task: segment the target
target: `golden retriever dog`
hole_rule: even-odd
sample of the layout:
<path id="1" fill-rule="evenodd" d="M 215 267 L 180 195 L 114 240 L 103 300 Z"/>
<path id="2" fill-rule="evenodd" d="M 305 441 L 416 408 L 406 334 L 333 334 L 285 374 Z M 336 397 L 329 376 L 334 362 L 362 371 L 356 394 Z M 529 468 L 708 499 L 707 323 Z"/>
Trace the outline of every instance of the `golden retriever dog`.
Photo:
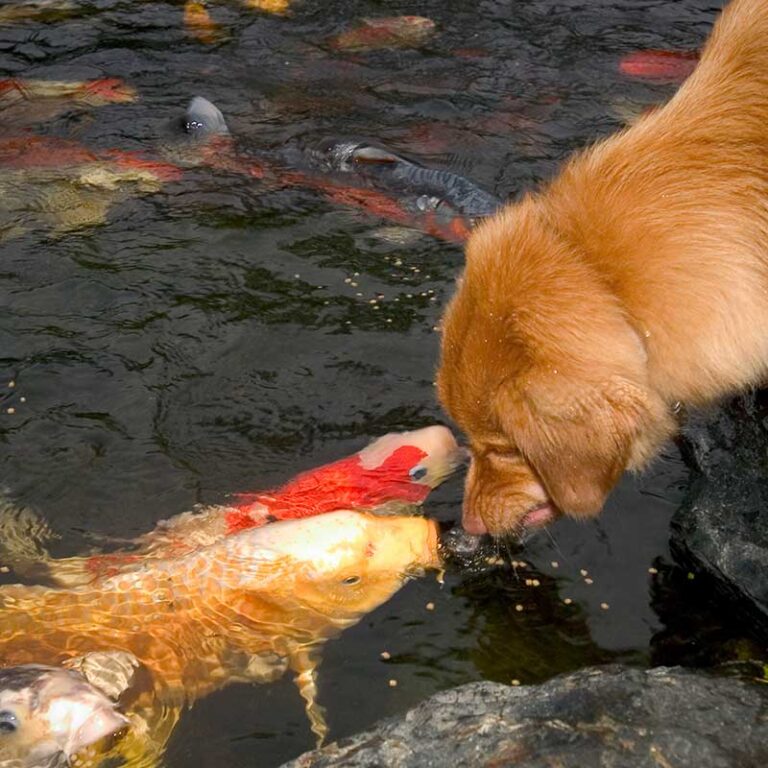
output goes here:
<path id="1" fill-rule="evenodd" d="M 560 513 L 581 518 L 595 516 L 624 470 L 642 468 L 677 429 L 674 412 L 678 403 L 701 405 L 762 381 L 768 369 L 768 0 L 733 0 L 716 24 L 697 68 L 667 105 L 571 159 L 555 180 L 481 224 L 467 242 L 465 270 L 444 318 L 438 390 L 443 405 L 469 438 L 472 456 L 462 517 L 466 530 L 502 535 L 547 522 Z"/>

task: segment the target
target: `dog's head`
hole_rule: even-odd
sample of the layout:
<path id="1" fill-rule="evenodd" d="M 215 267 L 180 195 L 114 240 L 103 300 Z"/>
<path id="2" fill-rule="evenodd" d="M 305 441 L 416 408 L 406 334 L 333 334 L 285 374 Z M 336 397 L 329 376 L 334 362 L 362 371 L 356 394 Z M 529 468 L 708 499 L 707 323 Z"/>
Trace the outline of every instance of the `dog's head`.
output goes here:
<path id="1" fill-rule="evenodd" d="M 469 438 L 472 455 L 464 503 L 464 527 L 471 532 L 519 533 L 522 527 L 545 523 L 560 513 L 578 517 L 595 516 L 625 468 L 640 466 L 652 456 L 674 427 L 669 410 L 648 385 L 646 349 L 626 318 L 623 307 L 575 250 L 557 234 L 532 201 L 523 201 L 486 222 L 469 238 L 466 270 L 444 318 L 438 390 L 443 405 Z"/>

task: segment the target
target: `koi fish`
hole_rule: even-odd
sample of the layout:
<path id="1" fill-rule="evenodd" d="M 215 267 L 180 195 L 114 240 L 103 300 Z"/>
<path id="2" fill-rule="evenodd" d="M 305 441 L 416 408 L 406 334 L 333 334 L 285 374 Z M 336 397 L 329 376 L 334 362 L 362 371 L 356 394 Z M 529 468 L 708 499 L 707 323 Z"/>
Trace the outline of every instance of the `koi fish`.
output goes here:
<path id="1" fill-rule="evenodd" d="M 241 0 L 244 6 L 251 9 L 262 11 L 277 15 L 285 14 L 289 10 L 290 4 L 290 0 Z"/>
<path id="2" fill-rule="evenodd" d="M 224 33 L 220 25 L 213 21 L 204 3 L 197 0 L 186 0 L 184 7 L 183 24 L 186 31 L 189 36 L 204 44 L 214 44 L 220 42 L 224 37 Z"/>
<path id="3" fill-rule="evenodd" d="M 421 46 L 435 33 L 436 23 L 429 18 L 411 15 L 385 18 L 363 18 L 355 26 L 332 37 L 327 42 L 331 48 L 338 51 L 365 52 L 398 48 L 415 48 Z"/>
<path id="4" fill-rule="evenodd" d="M 6 503 L 0 524 L 6 559 L 18 575 L 57 586 L 88 584 L 96 579 L 114 575 L 151 559 L 182 556 L 243 530 L 261 526 L 275 521 L 316 516 L 339 510 L 375 510 L 380 514 L 403 511 L 418 505 L 464 461 L 466 454 L 447 427 L 435 425 L 413 431 L 383 435 L 354 455 L 300 474 L 275 490 L 236 495 L 234 505 L 208 507 L 198 511 L 182 513 L 159 523 L 155 529 L 136 539 L 130 549 L 87 557 L 51 558 L 40 543 L 52 534 L 31 511 Z"/>
<path id="5" fill-rule="evenodd" d="M 695 51 L 649 50 L 643 50 L 634 52 L 623 57 L 619 63 L 619 69 L 623 74 L 633 77 L 654 80 L 682 83 L 694 70 L 699 60 L 699 53 Z"/>
<path id="6" fill-rule="evenodd" d="M 185 30 L 189 36 L 204 44 L 214 44 L 222 41 L 227 34 L 223 27 L 212 19 L 203 0 L 186 0 L 184 7 L 183 24 Z M 277 15 L 283 15 L 289 10 L 290 0 L 241 0 L 242 5 L 250 9 L 257 10 Z"/>
<path id="7" fill-rule="evenodd" d="M 287 521 L 241 532 L 179 558 L 145 561 L 142 566 L 80 588 L 61 590 L 13 585 L 0 588 L 0 667 L 31 663 L 58 665 L 86 653 L 120 650 L 135 657 L 148 678 L 123 709 L 132 726 L 115 746 L 123 757 L 158 759 L 184 707 L 233 681 L 268 682 L 292 669 L 314 733 L 322 740 L 327 731 L 323 714 L 316 702 L 316 673 L 321 645 L 388 600 L 408 579 L 440 566 L 437 523 L 418 516 L 376 516 L 362 512 L 339 511 L 311 518 Z"/>
<path id="8" fill-rule="evenodd" d="M 347 142 L 331 142 L 313 153 L 320 164 L 332 171 L 343 173 L 354 173 L 374 184 L 408 192 L 416 192 L 437 198 L 457 211 L 471 219 L 490 216 L 502 206 L 501 200 L 480 188 L 471 181 L 450 171 L 427 168 L 417 162 L 409 160 L 386 149 L 365 143 Z"/>
<path id="9" fill-rule="evenodd" d="M 86 81 L 60 81 L 14 78 L 0 78 L 0 109 L 4 110 L 9 102 L 20 100 L 30 101 L 45 100 L 66 100 L 91 106 L 100 106 L 111 103 L 124 103 L 136 101 L 137 96 L 136 91 L 119 78 L 103 78 Z"/>
<path id="10" fill-rule="evenodd" d="M 185 124 L 192 136 L 204 136 L 209 143 L 198 154 L 201 162 L 218 169 L 247 174 L 254 178 L 267 179 L 276 187 L 297 187 L 319 191 L 329 200 L 345 206 L 360 208 L 386 219 L 416 227 L 436 237 L 453 242 L 463 242 L 471 230 L 475 217 L 492 214 L 501 204 L 498 199 L 482 190 L 471 182 L 447 171 L 431 170 L 388 151 L 365 144 L 346 142 L 325 145 L 319 149 L 300 154 L 287 152 L 270 160 L 255 160 L 238 155 L 221 111 L 205 98 L 195 97 L 187 109 Z M 378 184 L 379 188 L 351 186 L 332 176 L 328 172 L 337 172 L 340 177 L 353 169 L 357 170 L 356 178 L 371 185 Z M 305 164 L 306 170 L 288 169 L 286 160 L 293 165 Z"/>
<path id="11" fill-rule="evenodd" d="M 49 227 L 53 234 L 61 234 L 104 223 L 111 205 L 131 194 L 144 194 L 156 192 L 167 182 L 179 179 L 183 172 L 176 166 L 149 158 L 140 153 L 115 150 L 91 150 L 71 141 L 52 137 L 25 136 L 0 140 L 0 168 L 3 172 L 0 178 L 0 234 L 13 235 L 42 224 Z"/>
<path id="12" fill-rule="evenodd" d="M 36 664 L 26 664 L 0 670 L 0 765 L 18 768 L 38 768 L 60 764 L 62 758 L 67 764 L 84 750 L 127 726 L 130 721 L 115 709 L 115 702 L 82 674 L 74 670 Z"/>
<path id="13" fill-rule="evenodd" d="M 81 6 L 69 0 L 33 0 L 29 2 L 18 2 L 8 3 L 0 9 L 0 24 L 6 24 L 24 21 L 51 22 L 57 21 L 85 14 L 86 10 Z"/>

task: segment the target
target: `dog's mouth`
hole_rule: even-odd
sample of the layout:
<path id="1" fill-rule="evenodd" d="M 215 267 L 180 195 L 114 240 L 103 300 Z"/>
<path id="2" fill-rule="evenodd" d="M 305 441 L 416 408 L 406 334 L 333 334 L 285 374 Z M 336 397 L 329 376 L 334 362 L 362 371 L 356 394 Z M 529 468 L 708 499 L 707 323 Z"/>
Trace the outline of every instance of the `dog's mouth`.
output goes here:
<path id="1" fill-rule="evenodd" d="M 556 508 L 548 501 L 539 504 L 526 512 L 521 522 L 522 526 L 527 529 L 544 527 L 554 521 L 558 515 Z"/>
<path id="2" fill-rule="evenodd" d="M 560 512 L 554 504 L 548 500 L 536 504 L 527 510 L 518 521 L 518 535 L 527 531 L 539 529 L 547 526 L 560 516 Z M 465 511 L 462 522 L 466 534 L 481 535 L 491 533 L 480 515 Z M 503 535 L 510 532 L 508 529 L 505 533 L 501 531 L 493 532 L 493 535 Z"/>

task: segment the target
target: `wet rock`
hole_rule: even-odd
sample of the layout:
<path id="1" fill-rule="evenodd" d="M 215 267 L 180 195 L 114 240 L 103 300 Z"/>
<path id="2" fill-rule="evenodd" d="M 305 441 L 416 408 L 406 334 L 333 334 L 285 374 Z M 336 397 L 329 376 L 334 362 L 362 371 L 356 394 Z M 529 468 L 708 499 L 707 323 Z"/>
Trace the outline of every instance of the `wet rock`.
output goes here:
<path id="1" fill-rule="evenodd" d="M 303 755 L 283 768 L 435 768 L 445 766 L 540 768 L 715 768 L 764 768 L 768 763 L 768 693 L 763 686 L 731 678 L 718 678 L 671 668 L 644 670 L 617 667 L 589 668 L 539 685 L 515 687 L 485 682 L 466 685 L 437 694 L 399 718 L 386 720 L 368 731 Z"/>
<path id="2" fill-rule="evenodd" d="M 693 568 L 704 570 L 718 581 L 716 588 L 730 598 L 740 599 L 756 618 L 768 628 L 768 428 L 768 398 L 764 392 L 731 402 L 713 414 L 697 414 L 684 430 L 686 460 L 696 473 L 686 500 L 673 517 L 671 546 L 676 559 Z"/>

